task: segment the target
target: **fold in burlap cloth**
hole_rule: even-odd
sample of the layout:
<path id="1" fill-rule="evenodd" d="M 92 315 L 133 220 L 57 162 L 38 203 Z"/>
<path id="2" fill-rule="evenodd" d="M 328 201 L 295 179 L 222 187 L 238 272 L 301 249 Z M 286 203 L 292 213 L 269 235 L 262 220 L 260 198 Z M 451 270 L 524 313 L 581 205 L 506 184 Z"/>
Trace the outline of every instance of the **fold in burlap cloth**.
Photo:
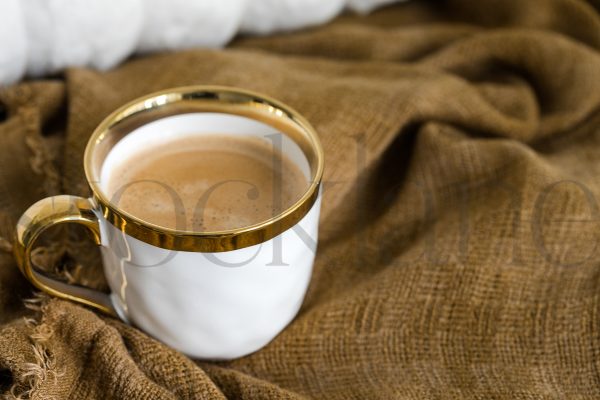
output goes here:
<path id="1" fill-rule="evenodd" d="M 460 398 L 473 399 L 600 398 L 600 54 L 600 18 L 594 4 L 574 0 L 504 1 L 414 2 L 377 12 L 368 18 L 344 17 L 330 25 L 305 32 L 254 39 L 241 39 L 225 51 L 200 50 L 138 58 L 107 74 L 76 68 L 55 79 L 25 83 L 0 92 L 5 115 L 0 126 L 0 237 L 0 386 L 15 396 L 58 399 L 267 398 L 383 399 Z M 36 295 L 15 267 L 9 243 L 15 221 L 30 203 L 57 193 L 88 195 L 81 158 L 88 136 L 103 117 L 123 103 L 148 92 L 185 84 L 233 85 L 266 93 L 287 103 L 305 115 L 319 131 L 327 157 L 320 243 L 312 283 L 302 309 L 295 321 L 267 347 L 250 356 L 229 363 L 194 362 L 131 327 L 72 303 Z M 56 232 L 36 254 L 41 266 L 68 280 L 103 287 L 98 270 L 98 253 L 80 231 Z"/>

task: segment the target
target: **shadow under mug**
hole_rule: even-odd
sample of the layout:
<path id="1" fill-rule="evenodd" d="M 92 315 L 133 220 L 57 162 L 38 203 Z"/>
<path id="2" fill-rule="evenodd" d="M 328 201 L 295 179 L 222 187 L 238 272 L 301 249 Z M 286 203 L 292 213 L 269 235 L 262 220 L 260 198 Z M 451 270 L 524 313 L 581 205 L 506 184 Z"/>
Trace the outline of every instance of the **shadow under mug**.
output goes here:
<path id="1" fill-rule="evenodd" d="M 165 343 L 195 358 L 214 359 L 231 359 L 254 352 L 268 343 L 294 318 L 303 300 L 310 278 L 316 249 L 320 203 L 320 191 L 323 168 L 323 152 L 317 135 L 308 122 L 295 111 L 275 100 L 249 91 L 217 86 L 193 86 L 166 90 L 134 100 L 109 115 L 94 131 L 86 147 L 84 159 L 85 174 L 92 193 L 92 198 L 61 195 L 44 199 L 31 206 L 20 219 L 17 225 L 14 252 L 21 271 L 33 285 L 49 294 L 93 307 L 133 324 Z M 103 189 L 103 168 L 113 158 L 126 156 L 128 148 L 163 139 L 169 134 L 190 133 L 219 133 L 265 137 L 277 134 L 279 147 L 303 172 L 307 179 L 307 189 L 296 203 L 275 217 L 254 225 L 224 231 L 198 232 L 181 229 L 165 229 L 121 210 Z M 105 277 L 111 290 L 109 294 L 55 280 L 35 270 L 31 261 L 32 246 L 41 233 L 51 226 L 63 223 L 80 223 L 90 230 L 101 251 Z"/>

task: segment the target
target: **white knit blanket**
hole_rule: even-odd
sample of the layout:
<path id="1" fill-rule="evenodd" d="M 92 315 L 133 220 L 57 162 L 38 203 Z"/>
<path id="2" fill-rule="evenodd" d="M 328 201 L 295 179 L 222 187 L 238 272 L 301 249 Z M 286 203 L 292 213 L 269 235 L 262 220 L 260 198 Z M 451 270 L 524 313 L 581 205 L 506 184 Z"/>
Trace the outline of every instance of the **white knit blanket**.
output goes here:
<path id="1" fill-rule="evenodd" d="M 228 43 L 236 33 L 253 34 L 265 34 L 276 31 L 290 30 L 326 22 L 347 8 L 364 14 L 377 7 L 398 0 L 0 0 L 0 85 L 12 84 L 25 76 L 35 77 L 57 72 L 68 66 L 85 66 L 103 70 L 113 67 L 131 54 L 164 50 L 198 47 L 221 47 Z"/>

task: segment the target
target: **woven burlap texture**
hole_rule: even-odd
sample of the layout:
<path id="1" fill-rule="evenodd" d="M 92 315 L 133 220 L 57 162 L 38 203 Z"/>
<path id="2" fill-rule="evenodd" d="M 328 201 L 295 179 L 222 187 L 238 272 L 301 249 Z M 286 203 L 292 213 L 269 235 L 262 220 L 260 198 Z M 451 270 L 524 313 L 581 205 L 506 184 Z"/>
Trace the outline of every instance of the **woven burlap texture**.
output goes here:
<path id="1" fill-rule="evenodd" d="M 260 38 L 239 38 L 225 50 L 196 50 L 138 57 L 107 73 L 74 68 L 52 78 L 32 80 L 1 90 L 0 162 L 0 385 L 6 396 L 39 399 L 273 399 L 600 399 L 600 124 L 600 4 L 571 0 L 507 0 L 422 2 L 417 0 L 362 16 L 344 16 L 324 27 Z M 15 223 L 23 211 L 37 199 L 61 193 L 89 196 L 82 166 L 83 149 L 94 127 L 113 109 L 143 94 L 170 87 L 194 84 L 232 85 L 261 92 L 285 102 L 303 114 L 318 130 L 327 156 L 319 247 L 312 282 L 299 315 L 275 340 L 255 354 L 229 362 L 196 362 L 152 339 L 139 330 L 78 305 L 37 294 L 19 272 L 9 248 Z M 105 288 L 99 268 L 99 254 L 83 231 L 56 232 L 36 254 L 40 268 L 70 281 Z"/>

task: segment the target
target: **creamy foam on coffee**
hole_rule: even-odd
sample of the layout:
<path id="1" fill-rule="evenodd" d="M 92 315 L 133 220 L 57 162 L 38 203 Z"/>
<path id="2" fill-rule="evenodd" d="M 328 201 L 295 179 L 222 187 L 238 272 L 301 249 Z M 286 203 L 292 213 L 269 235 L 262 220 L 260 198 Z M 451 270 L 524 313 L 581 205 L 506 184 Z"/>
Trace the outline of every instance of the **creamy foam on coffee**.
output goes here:
<path id="1" fill-rule="evenodd" d="M 193 231 L 214 231 L 238 228 L 265 221 L 288 208 L 299 199 L 308 186 L 307 179 L 297 166 L 268 141 L 256 137 L 221 134 L 190 134 L 156 146 L 150 146 L 135 153 L 112 168 L 105 190 L 111 201 L 121 209 L 143 220 L 163 227 Z"/>

